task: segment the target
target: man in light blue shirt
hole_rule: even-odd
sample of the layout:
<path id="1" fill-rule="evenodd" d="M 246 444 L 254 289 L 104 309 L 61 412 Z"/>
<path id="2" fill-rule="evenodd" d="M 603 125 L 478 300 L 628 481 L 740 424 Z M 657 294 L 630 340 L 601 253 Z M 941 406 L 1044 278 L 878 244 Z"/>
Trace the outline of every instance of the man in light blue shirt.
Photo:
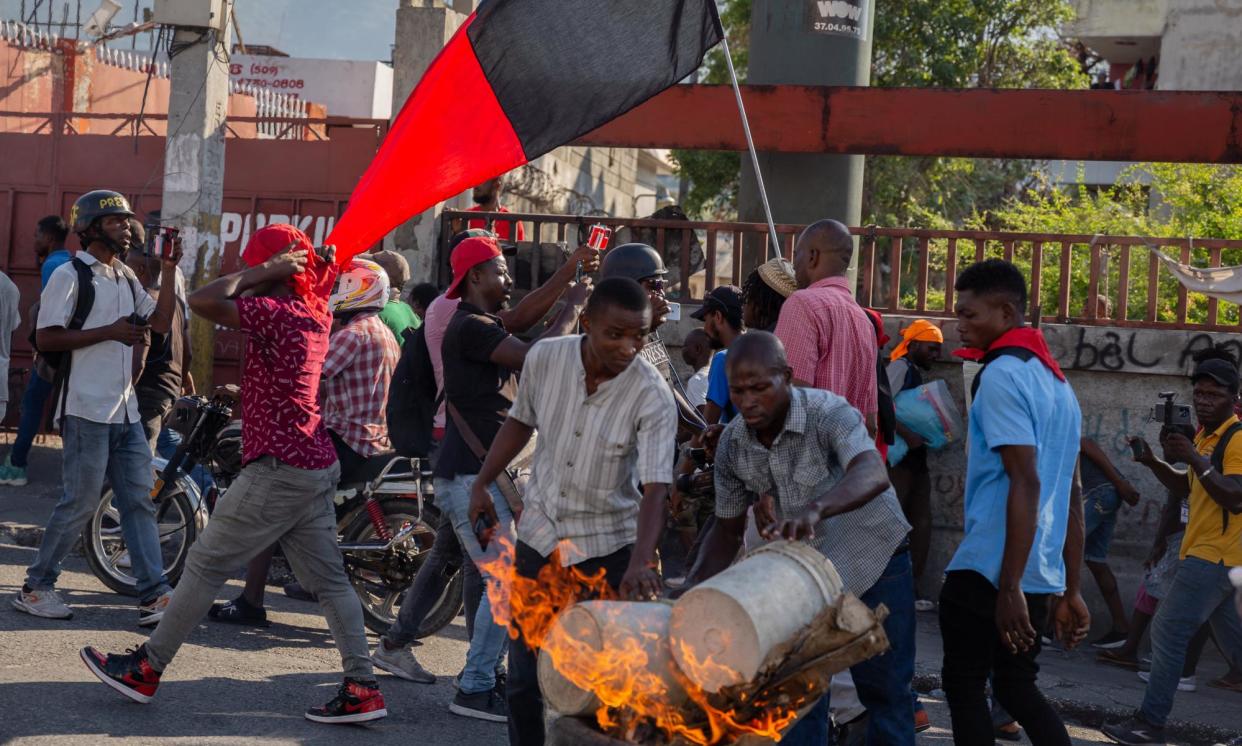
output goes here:
<path id="1" fill-rule="evenodd" d="M 21 403 L 19 427 L 13 446 L 0 467 L 0 484 L 19 487 L 28 484 L 27 469 L 29 453 L 35 437 L 40 429 L 47 400 L 52 391 L 52 371 L 42 364 L 36 356 Z M 71 259 L 71 254 L 64 245 L 69 231 L 65 222 L 59 215 L 49 215 L 38 221 L 34 239 L 36 258 L 40 265 L 41 275 L 41 289 L 46 287 L 53 272 Z M 37 317 L 37 303 L 31 312 L 32 318 Z"/>
<path id="2" fill-rule="evenodd" d="M 943 681 L 957 745 L 993 742 L 993 728 L 984 690 L 990 677 L 997 702 L 1022 725 L 1034 746 L 1069 746 L 1070 740 L 1062 721 L 1035 686 L 1041 635 L 1049 607 L 1055 607 L 1058 635 L 1069 648 L 1084 638 L 1090 618 L 1078 590 L 1083 547 L 1083 520 L 1080 495 L 1074 485 L 1082 416 L 1074 394 L 1038 330 L 1023 326 L 1026 304 L 1026 279 L 1012 263 L 994 259 L 970 265 L 956 280 L 958 329 L 963 345 L 978 353 L 984 366 L 976 375 L 970 416 L 963 539 L 947 570 L 940 601 L 940 625 L 944 644 Z"/>

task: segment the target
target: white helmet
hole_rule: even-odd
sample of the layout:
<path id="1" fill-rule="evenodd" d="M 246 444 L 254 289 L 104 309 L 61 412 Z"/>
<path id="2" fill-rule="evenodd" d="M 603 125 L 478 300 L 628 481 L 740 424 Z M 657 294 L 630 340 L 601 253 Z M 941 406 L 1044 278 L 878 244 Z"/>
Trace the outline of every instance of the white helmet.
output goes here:
<path id="1" fill-rule="evenodd" d="M 388 302 L 390 285 L 387 274 L 380 265 L 372 261 L 355 257 L 342 270 L 338 276 L 336 285 L 329 301 L 333 314 L 368 309 L 379 310 Z"/>

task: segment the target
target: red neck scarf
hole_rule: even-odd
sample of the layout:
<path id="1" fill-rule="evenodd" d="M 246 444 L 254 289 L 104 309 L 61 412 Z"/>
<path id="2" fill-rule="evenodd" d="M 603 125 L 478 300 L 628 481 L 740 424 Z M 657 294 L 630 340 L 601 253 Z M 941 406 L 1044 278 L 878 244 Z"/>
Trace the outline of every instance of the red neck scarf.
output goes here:
<path id="1" fill-rule="evenodd" d="M 962 348 L 953 351 L 953 355 L 963 359 L 978 362 L 989 352 L 1007 347 L 1018 347 L 1031 351 L 1060 381 L 1065 381 L 1066 377 L 1051 354 L 1041 331 L 1030 327 L 1015 327 L 1004 333 L 993 342 L 987 350 L 981 350 L 974 348 Z"/>
<path id="2" fill-rule="evenodd" d="M 331 319 L 328 302 L 336 277 L 336 268 L 323 260 L 314 249 L 311 241 L 305 233 L 292 225 L 284 224 L 271 224 L 253 233 L 241 255 L 242 261 L 249 267 L 258 266 L 294 243 L 292 250 L 305 250 L 309 256 L 305 270 L 289 278 L 288 283 L 294 294 L 303 300 L 313 315 L 328 323 Z"/>

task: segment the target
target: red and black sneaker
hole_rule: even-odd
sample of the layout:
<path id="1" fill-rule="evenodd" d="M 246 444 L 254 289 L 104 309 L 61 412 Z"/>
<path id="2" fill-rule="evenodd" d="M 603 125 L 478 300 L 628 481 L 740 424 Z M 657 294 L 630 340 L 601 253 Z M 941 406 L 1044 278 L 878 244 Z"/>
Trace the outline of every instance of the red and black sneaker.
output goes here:
<path id="1" fill-rule="evenodd" d="M 312 721 L 322 723 L 358 723 L 376 720 L 388 716 L 384 700 L 376 681 L 346 678 L 335 698 L 325 705 L 311 708 L 305 713 L 305 717 Z"/>
<path id="2" fill-rule="evenodd" d="M 144 644 L 123 654 L 105 654 L 89 646 L 80 650 L 80 656 L 88 668 L 103 682 L 121 694 L 139 703 L 148 703 L 153 697 L 159 685 L 161 673 L 154 670 L 149 662 Z"/>

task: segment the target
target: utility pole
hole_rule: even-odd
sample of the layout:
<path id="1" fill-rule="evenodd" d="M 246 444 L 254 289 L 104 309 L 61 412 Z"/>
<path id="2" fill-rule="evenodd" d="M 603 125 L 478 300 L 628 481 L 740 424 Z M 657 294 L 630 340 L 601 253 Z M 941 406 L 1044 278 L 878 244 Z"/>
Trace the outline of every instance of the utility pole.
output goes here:
<path id="1" fill-rule="evenodd" d="M 869 84 L 875 0 L 753 0 L 751 20 L 748 78 L 750 84 L 776 84 L 864 86 Z M 759 161 L 776 223 L 807 223 L 830 217 L 851 226 L 860 223 L 864 156 L 778 153 L 759 153 Z M 753 170 L 743 157 L 738 210 L 743 221 L 761 222 L 765 221 Z M 756 243 L 755 247 L 747 246 L 746 264 L 762 262 L 762 247 Z M 857 259 L 856 251 L 849 278 L 854 281 Z"/>
<path id="2" fill-rule="evenodd" d="M 180 228 L 184 250 L 181 267 L 193 289 L 207 283 L 218 274 L 222 253 L 220 230 L 225 159 L 225 125 L 229 92 L 229 65 L 232 0 L 166 0 L 155 5 L 155 22 L 173 27 L 169 51 L 171 74 L 161 215 L 163 224 Z M 192 320 L 193 375 L 200 390 L 211 390 L 215 329 L 212 323 L 197 317 Z"/>

